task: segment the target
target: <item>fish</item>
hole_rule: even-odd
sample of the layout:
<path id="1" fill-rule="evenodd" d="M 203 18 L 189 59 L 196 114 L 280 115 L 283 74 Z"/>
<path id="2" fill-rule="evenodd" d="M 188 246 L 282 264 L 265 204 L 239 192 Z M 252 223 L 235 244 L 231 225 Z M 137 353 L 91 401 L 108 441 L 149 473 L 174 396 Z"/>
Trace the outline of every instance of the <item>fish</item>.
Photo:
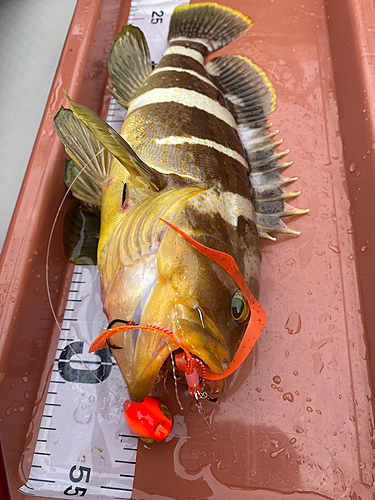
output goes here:
<path id="1" fill-rule="evenodd" d="M 103 310 L 108 319 L 109 327 L 91 347 L 92 351 L 109 345 L 127 385 L 130 400 L 138 404 L 148 397 L 155 383 L 170 369 L 177 370 L 173 355 L 185 353 L 187 375 L 192 376 L 189 359 L 203 366 L 213 392 L 224 390 L 226 377 L 236 369 L 253 346 L 266 319 L 258 302 L 261 258 L 260 238 L 276 239 L 273 234 L 299 235 L 283 222 L 283 218 L 309 212 L 292 207 L 286 202 L 302 193 L 284 189 L 297 178 L 285 177 L 280 172 L 293 163 L 282 161 L 288 151 L 279 151 L 280 140 L 273 140 L 278 131 L 271 131 L 268 116 L 275 110 L 276 92 L 266 73 L 250 59 L 239 55 L 216 57 L 206 62 L 207 57 L 246 32 L 254 23 L 249 17 L 231 8 L 212 3 L 177 6 L 170 20 L 167 49 L 154 70 L 145 37 L 140 29 L 131 25 L 124 26 L 115 39 L 109 58 L 108 69 L 114 84 L 109 93 L 128 111 L 119 134 L 91 110 L 67 97 L 69 108 L 61 107 L 54 120 L 55 129 L 71 159 L 65 166 L 65 181 L 76 198 L 86 206 L 70 213 L 66 223 L 64 246 L 70 262 L 98 264 L 100 273 Z M 91 236 L 95 227 L 98 237 Z M 84 243 L 78 241 L 83 233 Z"/>

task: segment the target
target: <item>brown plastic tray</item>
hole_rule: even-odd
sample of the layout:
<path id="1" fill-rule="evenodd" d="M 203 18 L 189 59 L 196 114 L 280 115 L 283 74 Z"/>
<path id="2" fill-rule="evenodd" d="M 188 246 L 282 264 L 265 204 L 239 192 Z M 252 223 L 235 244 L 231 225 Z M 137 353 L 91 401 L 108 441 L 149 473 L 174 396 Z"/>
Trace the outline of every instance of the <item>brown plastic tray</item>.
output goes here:
<path id="1" fill-rule="evenodd" d="M 310 214 L 289 222 L 303 234 L 297 238 L 279 238 L 277 243 L 262 242 L 261 302 L 268 315 L 267 326 L 245 364 L 233 377 L 219 403 L 208 408 L 205 420 L 186 403 L 184 413 L 177 408 L 172 386 L 167 394 L 161 386 L 155 390 L 175 415 L 174 438 L 169 442 L 151 446 L 139 442 L 133 499 L 246 499 L 275 500 L 284 497 L 301 500 L 323 498 L 373 500 L 374 439 L 373 402 L 375 331 L 374 283 L 375 269 L 374 165 L 375 133 L 374 36 L 375 16 L 373 0 L 265 0 L 257 2 L 227 0 L 222 2 L 247 14 L 256 21 L 250 32 L 220 52 L 249 56 L 267 72 L 277 91 L 278 107 L 271 119 L 295 163 L 287 174 L 300 177 L 293 187 L 303 194 L 293 205 L 310 209 Z M 45 278 L 46 247 L 54 217 L 65 191 L 62 174 L 64 150 L 53 130 L 52 119 L 64 100 L 63 89 L 74 99 L 104 115 L 108 104 L 106 60 L 113 38 L 126 18 L 130 5 L 122 0 L 100 0 L 78 3 L 1 257 L 0 298 L 0 434 L 12 497 L 17 500 L 24 496 L 16 491 L 28 477 L 58 337 L 47 298 Z M 50 251 L 50 285 L 59 320 L 64 310 L 72 270 L 62 257 L 58 220 Z"/>

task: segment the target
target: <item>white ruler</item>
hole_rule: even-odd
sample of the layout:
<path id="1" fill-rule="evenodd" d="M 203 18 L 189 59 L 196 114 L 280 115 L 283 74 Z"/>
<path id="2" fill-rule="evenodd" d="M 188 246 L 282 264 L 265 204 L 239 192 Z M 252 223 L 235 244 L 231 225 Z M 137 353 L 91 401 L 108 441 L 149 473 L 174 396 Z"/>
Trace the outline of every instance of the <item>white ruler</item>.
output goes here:
<path id="1" fill-rule="evenodd" d="M 123 404 L 128 396 L 126 386 L 109 348 L 92 354 L 88 354 L 89 346 L 99 333 L 107 327 L 107 320 L 102 312 L 102 306 L 100 298 L 99 273 L 96 267 L 76 266 L 69 294 L 51 379 L 29 479 L 20 491 L 26 494 L 60 498 L 72 496 L 84 496 L 97 500 L 107 497 L 118 499 L 130 499 L 132 492 L 137 451 L 137 439 L 129 430 L 123 416 Z M 149 44 L 153 64 L 157 64 L 166 48 L 169 21 L 174 8 L 186 0 L 139 0 L 132 3 L 128 22 L 142 29 Z M 110 104 L 107 121 L 118 132 L 125 118 L 125 110 L 112 99 Z"/>

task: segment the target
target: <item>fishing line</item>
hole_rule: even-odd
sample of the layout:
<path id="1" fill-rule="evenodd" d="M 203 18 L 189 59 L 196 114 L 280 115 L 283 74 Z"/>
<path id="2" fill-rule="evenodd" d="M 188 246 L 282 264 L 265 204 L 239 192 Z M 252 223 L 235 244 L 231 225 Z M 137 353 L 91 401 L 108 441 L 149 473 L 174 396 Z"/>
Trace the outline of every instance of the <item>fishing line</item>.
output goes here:
<path id="1" fill-rule="evenodd" d="M 49 237 L 47 246 L 46 259 L 46 271 L 45 275 L 47 292 L 48 300 L 51 311 L 55 322 L 58 328 L 60 333 L 64 338 L 66 342 L 68 341 L 65 332 L 63 332 L 58 321 L 53 305 L 49 285 L 49 263 L 48 263 L 52 238 L 58 218 L 60 214 L 63 205 L 72 187 L 77 180 L 94 159 L 100 155 L 106 148 L 102 147 L 95 156 L 88 161 L 81 170 L 72 181 L 65 194 L 59 206 L 52 225 Z M 71 344 L 67 344 L 73 353 L 87 370 L 96 378 L 98 382 L 102 382 L 97 376 L 94 371 L 89 368 L 88 363 L 81 358 L 80 354 L 76 352 L 73 348 Z M 109 390 L 116 398 L 120 397 L 115 393 L 109 389 Z"/>
<path id="2" fill-rule="evenodd" d="M 181 411 L 183 410 L 183 407 L 179 397 L 177 384 L 177 380 L 175 366 L 175 362 L 174 360 L 172 351 L 169 344 L 168 343 L 169 352 L 170 350 L 170 355 L 172 363 L 173 376 L 174 380 L 174 384 L 176 399 Z"/>

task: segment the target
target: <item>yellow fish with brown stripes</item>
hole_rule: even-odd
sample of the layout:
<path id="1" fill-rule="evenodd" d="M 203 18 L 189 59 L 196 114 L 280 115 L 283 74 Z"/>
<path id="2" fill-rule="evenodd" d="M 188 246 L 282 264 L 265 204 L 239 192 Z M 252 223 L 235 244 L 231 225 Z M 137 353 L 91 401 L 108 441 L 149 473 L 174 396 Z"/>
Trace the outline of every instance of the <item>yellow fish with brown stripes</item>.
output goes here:
<path id="1" fill-rule="evenodd" d="M 143 32 L 130 25 L 124 26 L 114 42 L 109 59 L 109 70 L 115 88 L 109 92 L 128 110 L 120 135 L 87 108 L 68 99 L 70 109 L 61 108 L 55 118 L 55 128 L 72 160 L 66 163 L 65 181 L 81 204 L 72 208 L 65 219 L 64 237 L 66 252 L 73 263 L 97 263 L 100 271 L 103 308 L 110 326 L 92 346 L 93 350 L 109 345 L 125 380 L 132 401 L 141 402 L 148 396 L 154 384 L 172 368 L 176 376 L 186 374 L 190 392 L 197 398 L 223 390 L 225 378 L 237 368 L 256 341 L 262 321 L 258 302 L 261 255 L 258 238 L 272 238 L 269 233 L 299 234 L 283 224 L 282 218 L 308 212 L 290 207 L 285 200 L 298 196 L 300 192 L 287 192 L 283 187 L 296 179 L 282 176 L 280 172 L 291 164 L 280 160 L 288 152 L 275 150 L 281 141 L 272 141 L 277 132 L 271 132 L 267 117 L 275 108 L 275 91 L 266 74 L 252 60 L 239 56 L 219 56 L 205 63 L 206 56 L 226 45 L 250 28 L 253 20 L 235 10 L 212 3 L 178 6 L 171 17 L 167 50 L 153 71 L 149 51 Z M 100 224 L 100 238 L 94 235 Z"/>

